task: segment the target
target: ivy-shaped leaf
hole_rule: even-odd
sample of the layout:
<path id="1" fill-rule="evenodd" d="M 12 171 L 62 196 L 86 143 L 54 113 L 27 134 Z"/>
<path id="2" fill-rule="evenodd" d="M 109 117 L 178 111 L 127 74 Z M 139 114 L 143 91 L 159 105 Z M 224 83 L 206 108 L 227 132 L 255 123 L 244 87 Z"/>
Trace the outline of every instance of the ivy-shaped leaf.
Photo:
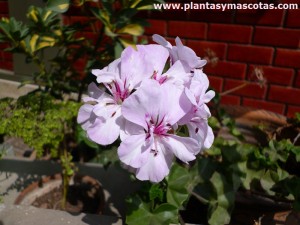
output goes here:
<path id="1" fill-rule="evenodd" d="M 179 208 L 181 207 L 184 201 L 186 201 L 189 195 L 188 188 L 192 190 L 194 188 L 192 187 L 188 187 L 188 185 L 193 185 L 193 179 L 197 178 L 193 175 L 190 170 L 181 166 L 176 163 L 174 163 L 170 171 L 169 175 L 167 179 L 168 183 L 167 192 L 167 202 L 178 207 Z"/>
<path id="2" fill-rule="evenodd" d="M 168 225 L 171 223 L 175 223 L 179 220 L 178 219 L 177 207 L 174 206 L 170 204 L 166 203 L 160 205 L 153 211 L 151 211 L 151 208 L 148 203 L 143 202 L 138 196 L 135 196 L 130 199 L 128 203 L 129 205 L 129 209 L 127 213 L 128 213 L 126 217 L 126 224 L 131 225 L 137 225 L 135 224 L 144 225 Z"/>

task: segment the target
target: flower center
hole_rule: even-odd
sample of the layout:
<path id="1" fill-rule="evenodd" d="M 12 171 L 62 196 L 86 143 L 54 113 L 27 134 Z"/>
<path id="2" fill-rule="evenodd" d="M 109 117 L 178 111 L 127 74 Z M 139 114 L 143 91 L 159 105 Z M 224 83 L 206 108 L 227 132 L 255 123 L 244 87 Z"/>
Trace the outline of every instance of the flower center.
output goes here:
<path id="1" fill-rule="evenodd" d="M 130 94 L 130 92 L 127 86 L 126 80 L 126 78 L 124 82 L 120 81 L 121 82 L 114 81 L 110 84 L 108 86 L 113 96 L 116 103 L 120 105 Z"/>
<path id="2" fill-rule="evenodd" d="M 172 128 L 170 124 L 165 122 L 165 116 L 164 116 L 160 119 L 158 115 L 156 119 L 150 118 L 149 119 L 147 122 L 148 130 L 146 131 L 149 135 L 149 138 L 151 135 L 160 136 L 166 136 L 168 133 Z"/>
<path id="3" fill-rule="evenodd" d="M 165 76 L 160 75 L 159 77 L 157 70 L 156 72 L 155 70 L 152 76 L 153 79 L 159 82 L 159 84 L 160 84 L 164 83 L 167 79 L 168 78 L 165 74 Z"/>

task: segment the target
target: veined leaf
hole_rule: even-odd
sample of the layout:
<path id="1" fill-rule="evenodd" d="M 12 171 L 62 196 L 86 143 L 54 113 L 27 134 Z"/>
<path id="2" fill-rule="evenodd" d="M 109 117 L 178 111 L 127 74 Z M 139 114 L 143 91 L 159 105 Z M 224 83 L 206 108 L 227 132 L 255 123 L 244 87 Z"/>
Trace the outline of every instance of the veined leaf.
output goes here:
<path id="1" fill-rule="evenodd" d="M 181 166 L 176 163 L 174 163 L 171 169 L 170 173 L 168 177 L 167 198 L 167 202 L 179 208 L 181 207 L 184 201 L 186 201 L 189 196 L 188 188 L 193 189 L 193 187 L 187 187 L 193 183 L 193 180 L 198 177 L 193 175 L 188 169 Z"/>
<path id="2" fill-rule="evenodd" d="M 168 225 L 171 223 L 176 223 L 177 221 L 178 216 L 177 207 L 174 206 L 170 204 L 166 203 L 160 205 L 152 212 L 150 208 L 148 203 L 143 202 L 138 196 L 134 196 L 136 197 L 132 197 L 131 202 L 129 202 L 129 207 L 128 214 L 126 217 L 126 224 L 131 225 L 137 225 L 135 224 L 142 225 Z"/>

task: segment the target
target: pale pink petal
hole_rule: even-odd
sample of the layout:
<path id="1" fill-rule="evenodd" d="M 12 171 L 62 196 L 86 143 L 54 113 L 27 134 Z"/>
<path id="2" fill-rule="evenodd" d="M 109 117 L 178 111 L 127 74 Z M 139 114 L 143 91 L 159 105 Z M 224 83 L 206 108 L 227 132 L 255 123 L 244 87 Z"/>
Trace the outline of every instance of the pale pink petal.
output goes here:
<path id="1" fill-rule="evenodd" d="M 87 134 L 90 139 L 99 144 L 103 145 L 107 145 L 111 144 L 115 141 L 116 141 L 120 133 L 120 125 L 122 121 L 122 119 L 124 119 L 121 114 L 121 110 L 119 108 L 112 117 L 106 119 L 105 122 L 100 122 L 95 123 L 87 130 Z"/>
<path id="2" fill-rule="evenodd" d="M 100 104 L 95 105 L 93 111 L 98 117 L 104 117 L 102 118 L 107 119 L 113 116 L 116 112 L 116 111 L 120 110 L 120 106 L 115 104 L 106 105 L 102 104 L 98 103 Z"/>
<path id="3" fill-rule="evenodd" d="M 187 113 L 178 121 L 178 125 L 184 125 L 190 122 L 190 121 L 194 116 L 195 118 L 195 113 L 197 109 L 197 107 L 196 106 L 192 106 L 191 110 Z"/>
<path id="4" fill-rule="evenodd" d="M 198 124 L 191 122 L 192 123 L 188 123 L 187 125 L 189 132 L 189 136 L 198 142 L 199 146 L 198 152 L 197 153 L 201 151 L 203 148 L 204 143 L 207 131 L 207 126 L 204 125 L 206 124 Z"/>
<path id="5" fill-rule="evenodd" d="M 200 147 L 197 141 L 192 138 L 186 137 L 182 137 L 175 135 L 170 135 L 161 140 L 166 148 L 167 149 L 172 152 L 173 152 L 175 156 L 183 162 L 186 163 L 195 159 L 195 154 L 200 151 Z"/>
<path id="6" fill-rule="evenodd" d="M 145 181 L 143 180 L 148 180 L 152 182 L 157 183 L 161 181 L 169 174 L 170 168 L 172 164 L 173 158 L 173 154 L 169 152 L 164 149 L 164 146 L 158 146 L 158 152 L 155 156 L 153 153 L 149 154 L 149 157 L 146 163 L 136 170 L 136 177 L 140 180 Z"/>
<path id="7" fill-rule="evenodd" d="M 168 83 L 165 83 L 161 85 L 161 102 L 159 114 L 162 116 L 167 116 L 166 120 L 172 125 L 179 121 L 186 113 L 188 113 L 192 106 L 190 102 L 184 92 L 179 88 L 172 84 Z"/>
<path id="8" fill-rule="evenodd" d="M 207 103 L 212 100 L 212 98 L 216 97 L 215 96 L 215 92 L 213 90 L 209 90 L 211 91 L 206 92 L 203 98 L 204 103 Z"/>
<path id="9" fill-rule="evenodd" d="M 152 37 L 153 41 L 169 49 L 172 49 L 172 45 L 164 38 L 161 36 L 157 34 L 154 34 Z"/>
<path id="10" fill-rule="evenodd" d="M 208 88 L 209 86 L 209 81 L 207 75 L 205 73 L 204 74 L 202 70 L 197 70 L 199 69 L 195 70 L 194 69 L 194 73 L 195 85 L 198 85 L 200 82 L 201 86 L 201 88 L 202 86 L 204 90 L 205 88 L 205 92 Z"/>
<path id="11" fill-rule="evenodd" d="M 134 168 L 138 168 L 144 165 L 147 161 L 150 155 L 150 148 L 152 144 L 152 142 L 150 138 L 147 142 L 146 139 L 146 134 L 144 133 L 142 134 L 129 136 L 129 137 L 122 141 L 118 149 L 118 155 L 121 161 L 127 165 L 128 165 Z"/>
<path id="12" fill-rule="evenodd" d="M 106 67 L 104 68 L 108 70 L 106 71 L 112 72 L 118 74 L 120 73 L 120 65 L 121 59 L 119 59 L 121 58 L 117 59 L 112 62 Z"/>
<path id="13" fill-rule="evenodd" d="M 89 84 L 88 87 L 88 95 L 92 98 L 97 99 L 101 97 L 105 92 L 97 87 L 97 85 L 93 82 Z"/>
<path id="14" fill-rule="evenodd" d="M 145 133 L 144 128 L 141 126 L 124 119 L 122 125 L 121 123 L 120 138 L 122 141 L 127 138 L 131 135 L 136 135 L 140 134 Z"/>
<path id="15" fill-rule="evenodd" d="M 143 79 L 150 78 L 153 74 L 154 70 L 151 61 L 147 60 L 147 56 L 146 53 L 148 53 L 142 50 L 145 48 L 138 45 L 137 47 L 138 51 L 135 50 L 131 47 L 127 47 L 123 52 L 121 56 L 122 63 L 121 64 L 121 77 L 123 81 L 127 83 L 130 90 L 135 89 L 139 87 Z"/>
<path id="16" fill-rule="evenodd" d="M 177 48 L 178 48 L 177 52 L 178 56 L 178 59 L 183 61 L 189 65 L 190 69 L 193 69 L 202 67 L 206 64 L 206 60 L 201 60 L 192 49 L 188 47 L 183 45 L 179 37 L 178 36 L 175 40 Z"/>
<path id="17" fill-rule="evenodd" d="M 169 53 L 167 49 L 162 46 L 158 45 L 151 44 L 149 45 L 137 45 L 138 51 L 142 52 L 144 53 L 146 58 L 145 59 L 151 66 L 150 72 L 150 76 L 152 76 L 155 70 L 158 74 L 162 74 L 167 60 L 169 56 Z M 144 67 L 146 66 L 144 65 L 143 65 Z"/>
<path id="18" fill-rule="evenodd" d="M 195 96 L 193 92 L 187 88 L 185 88 L 185 93 L 190 102 L 195 106 L 199 105 L 198 104 L 196 101 L 196 100 Z"/>
<path id="19" fill-rule="evenodd" d="M 181 62 L 180 61 L 176 61 L 169 69 L 169 70 L 163 75 L 168 77 L 168 78 L 167 82 L 169 79 L 172 83 L 176 83 L 178 86 L 179 84 L 183 85 L 189 81 L 191 77 L 191 75 L 190 73 L 186 73 L 184 68 Z"/>
<path id="20" fill-rule="evenodd" d="M 78 113 L 77 119 L 77 123 L 81 124 L 82 123 L 86 122 L 90 117 L 94 107 L 91 105 L 89 104 L 85 104 L 81 106 Z"/>
<path id="21" fill-rule="evenodd" d="M 110 83 L 114 81 L 116 76 L 118 76 L 118 74 L 110 72 L 102 72 L 102 73 L 98 75 L 96 79 L 99 84 L 104 83 L 104 84 L 106 83 Z M 92 74 L 94 71 L 93 69 Z"/>
<path id="22" fill-rule="evenodd" d="M 207 135 L 204 142 L 204 148 L 208 149 L 209 148 L 212 146 L 214 139 L 214 134 L 212 128 L 209 126 L 208 125 Z"/>
<path id="23" fill-rule="evenodd" d="M 189 131 L 190 137 L 194 138 L 197 142 L 198 141 L 201 146 L 201 150 L 203 148 L 210 148 L 214 140 L 214 136 L 213 132 L 211 128 L 208 124 L 207 120 L 199 118 L 194 118 L 193 121 L 187 124 Z"/>
<path id="24" fill-rule="evenodd" d="M 125 100 L 122 105 L 122 114 L 126 119 L 143 127 L 146 129 L 148 129 L 146 121 L 146 116 L 157 115 L 159 109 L 160 103 L 162 97 L 160 89 L 160 85 L 155 81 L 150 79 L 144 81 L 139 89 L 128 97 Z"/>

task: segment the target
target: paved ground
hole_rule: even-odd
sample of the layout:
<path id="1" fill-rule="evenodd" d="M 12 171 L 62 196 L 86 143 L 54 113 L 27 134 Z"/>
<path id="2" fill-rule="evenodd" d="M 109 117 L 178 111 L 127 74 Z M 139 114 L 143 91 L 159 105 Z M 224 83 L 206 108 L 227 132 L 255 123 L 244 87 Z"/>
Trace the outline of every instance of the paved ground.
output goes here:
<path id="1" fill-rule="evenodd" d="M 105 191 L 106 205 L 103 215 L 79 214 L 71 214 L 63 211 L 43 209 L 39 209 L 31 206 L 14 205 L 14 201 L 18 195 L 28 184 L 44 175 L 50 175 L 60 171 L 59 166 L 48 161 L 35 161 L 23 159 L 9 158 L 0 160 L 0 194 L 2 197 L 2 201 L 0 205 L 0 225 L 13 225 L 17 224 L 26 225 L 36 225 L 79 224 L 100 224 L 109 225 L 111 224 L 122 225 L 122 217 L 125 213 L 125 205 L 124 200 L 127 195 L 134 190 L 136 186 L 130 180 L 125 172 L 121 170 L 113 168 L 105 170 L 97 164 L 83 164 L 78 166 L 82 174 L 87 174 L 99 180 L 102 184 Z"/>
<path id="2" fill-rule="evenodd" d="M 0 207 L 0 224 L 3 225 L 65 225 L 70 225 L 68 224 L 77 225 L 85 224 L 94 225 L 122 225 L 122 220 L 116 217 L 102 215 L 80 214 L 72 214 L 57 210 L 40 209 L 30 206 L 10 205 L 6 205 L 2 204 Z"/>

